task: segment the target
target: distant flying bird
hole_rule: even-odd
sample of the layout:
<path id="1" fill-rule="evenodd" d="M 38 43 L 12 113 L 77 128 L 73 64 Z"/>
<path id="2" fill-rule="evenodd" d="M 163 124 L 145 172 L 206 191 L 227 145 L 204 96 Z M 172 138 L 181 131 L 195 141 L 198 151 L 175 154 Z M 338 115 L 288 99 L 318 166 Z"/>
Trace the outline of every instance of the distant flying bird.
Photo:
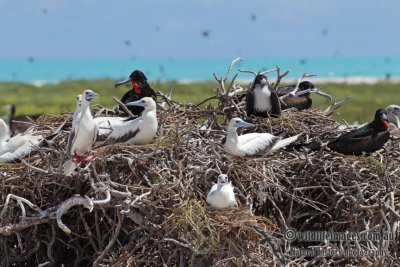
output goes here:
<path id="1" fill-rule="evenodd" d="M 46 15 L 48 12 L 48 8 L 43 8 L 42 11 L 42 13 Z"/>
<path id="2" fill-rule="evenodd" d="M 305 65 L 307 62 L 307 60 L 305 59 L 301 59 L 300 62 L 301 65 Z"/>
<path id="3" fill-rule="evenodd" d="M 125 41 L 124 39 L 124 43 L 126 46 L 130 46 L 131 45 L 131 41 L 127 39 Z"/>
<path id="4" fill-rule="evenodd" d="M 34 63 L 35 61 L 34 57 L 30 56 L 29 58 L 28 56 L 28 62 L 30 63 Z"/>
<path id="5" fill-rule="evenodd" d="M 217 184 L 214 184 L 209 192 L 207 196 L 206 201 L 212 208 L 221 209 L 232 207 L 236 206 L 236 201 L 234 193 L 234 188 L 231 183 L 232 182 L 228 181 L 228 176 L 225 174 L 220 174 L 218 178 Z"/>
<path id="6" fill-rule="evenodd" d="M 128 79 L 120 81 L 115 84 L 115 88 L 124 84 L 131 83 L 132 89 L 127 92 L 123 96 L 121 100 L 124 104 L 138 100 L 144 97 L 152 97 L 155 101 L 156 95 L 154 91 L 147 82 L 147 78 L 144 73 L 139 70 L 134 70 L 130 75 Z M 139 115 L 145 109 L 139 106 L 131 106 L 127 108 L 135 115 Z"/>
<path id="7" fill-rule="evenodd" d="M 203 30 L 201 33 L 204 38 L 210 38 L 210 34 L 211 30 Z"/>
<path id="8" fill-rule="evenodd" d="M 257 20 L 257 18 L 255 14 L 252 14 L 251 17 L 251 19 L 253 22 Z"/>
<path id="9" fill-rule="evenodd" d="M 322 34 L 324 36 L 328 35 L 329 31 L 329 30 L 327 27 L 323 29 Z"/>

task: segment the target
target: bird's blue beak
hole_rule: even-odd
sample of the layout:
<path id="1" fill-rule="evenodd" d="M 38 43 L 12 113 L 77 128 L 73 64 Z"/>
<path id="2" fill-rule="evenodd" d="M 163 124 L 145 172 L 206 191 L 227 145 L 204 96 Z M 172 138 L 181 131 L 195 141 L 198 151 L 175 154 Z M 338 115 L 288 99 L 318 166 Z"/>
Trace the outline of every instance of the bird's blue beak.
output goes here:
<path id="1" fill-rule="evenodd" d="M 251 127 L 255 126 L 254 124 L 243 121 L 238 121 L 235 126 L 238 127 Z"/>
<path id="2" fill-rule="evenodd" d="M 393 114 L 397 115 L 400 114 L 400 108 L 396 107 L 395 109 L 394 107 Z"/>
<path id="3" fill-rule="evenodd" d="M 124 104 L 127 106 L 140 106 L 145 108 L 146 106 L 147 108 L 147 104 L 146 101 L 145 101 L 141 99 L 142 100 L 133 101 L 135 102 L 131 102 Z"/>
<path id="4" fill-rule="evenodd" d="M 98 96 L 100 95 L 94 92 L 89 92 L 87 93 L 86 93 L 85 97 L 87 101 L 91 101 L 92 99 L 100 97 Z"/>

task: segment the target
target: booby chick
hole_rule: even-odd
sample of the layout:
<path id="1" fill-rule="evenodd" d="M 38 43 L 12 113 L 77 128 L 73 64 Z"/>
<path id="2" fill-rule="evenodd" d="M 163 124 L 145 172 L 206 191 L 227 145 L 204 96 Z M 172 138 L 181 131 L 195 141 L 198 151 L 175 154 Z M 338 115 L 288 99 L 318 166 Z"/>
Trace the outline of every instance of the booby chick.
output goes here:
<path id="1" fill-rule="evenodd" d="M 225 174 L 221 174 L 218 176 L 218 180 L 217 184 L 214 184 L 209 192 L 207 196 L 206 201 L 212 208 L 221 209 L 232 207 L 236 205 L 236 201 L 234 193 L 234 188 L 229 180 L 229 183 L 228 180 L 228 176 Z"/>
<path id="2" fill-rule="evenodd" d="M 144 73 L 139 70 L 134 70 L 130 75 L 128 79 L 115 83 L 115 87 L 128 83 L 132 83 L 132 89 L 123 95 L 121 102 L 125 104 L 141 99 L 144 97 L 150 97 L 156 100 L 156 95 L 154 91 L 147 82 L 147 78 Z M 128 109 L 135 115 L 139 115 L 145 109 L 140 106 L 129 106 Z"/>
<path id="3" fill-rule="evenodd" d="M 94 120 L 90 111 L 90 101 L 95 98 L 99 96 L 99 95 L 91 90 L 87 89 L 82 93 L 81 104 L 81 108 L 80 115 L 77 115 L 78 118 L 74 126 L 74 130 L 71 129 L 70 137 L 71 141 L 70 143 L 70 147 L 67 148 L 67 152 L 72 158 L 66 161 L 64 165 L 64 171 L 65 175 L 71 175 L 80 162 L 85 161 L 90 161 L 93 157 L 91 151 L 92 147 L 96 140 L 98 129 L 98 127 Z"/>
<path id="4" fill-rule="evenodd" d="M 0 118 L 0 163 L 13 162 L 17 161 L 27 156 L 36 150 L 36 149 L 40 144 L 43 140 L 43 136 L 39 135 L 32 135 L 28 133 L 22 134 L 18 134 L 11 138 L 9 134 L 9 129 L 5 122 Z"/>
<path id="5" fill-rule="evenodd" d="M 246 122 L 239 118 L 234 118 L 230 120 L 228 127 L 228 132 L 225 144 L 224 146 L 226 151 L 231 154 L 236 156 L 251 157 L 259 157 L 264 155 L 275 151 L 288 145 L 297 140 L 299 135 L 294 136 L 284 139 L 281 138 L 268 133 L 251 133 L 245 134 L 238 136 L 237 132 L 237 128 L 244 127 L 250 127 L 255 125 Z"/>
<path id="6" fill-rule="evenodd" d="M 97 140 L 95 147 L 106 145 L 120 143 L 125 143 L 137 145 L 148 144 L 156 135 L 158 126 L 156 112 L 156 103 L 151 97 L 145 97 L 141 99 L 133 102 L 126 103 L 126 107 L 137 106 L 144 108 L 141 116 L 137 118 L 106 117 L 100 117 L 93 120 L 98 124 L 99 130 Z"/>
<path id="7" fill-rule="evenodd" d="M 281 113 L 281 107 L 279 99 L 277 93 L 269 85 L 267 77 L 263 74 L 257 74 L 248 91 L 246 97 L 246 111 L 248 116 L 255 115 L 253 116 L 262 117 L 279 116 Z"/>

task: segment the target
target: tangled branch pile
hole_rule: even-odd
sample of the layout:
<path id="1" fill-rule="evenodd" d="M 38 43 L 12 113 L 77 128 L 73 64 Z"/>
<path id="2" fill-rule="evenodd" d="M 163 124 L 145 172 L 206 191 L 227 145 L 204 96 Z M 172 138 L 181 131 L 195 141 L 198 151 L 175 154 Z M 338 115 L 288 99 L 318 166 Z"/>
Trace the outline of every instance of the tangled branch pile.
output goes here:
<path id="1" fill-rule="evenodd" d="M 17 164 L 0 165 L 0 265 L 41 266 L 49 265 L 60 266 L 111 266 L 175 266 L 271 266 L 285 263 L 319 265 L 325 264 L 356 265 L 399 263 L 399 232 L 398 227 L 400 204 L 398 178 L 399 155 L 397 141 L 389 141 L 383 149 L 369 156 L 345 156 L 325 149 L 317 152 L 303 151 L 281 151 L 263 158 L 254 159 L 240 158 L 229 155 L 223 149 L 227 123 L 232 116 L 244 117 L 243 106 L 226 90 L 216 107 L 201 108 L 190 104 L 183 104 L 165 99 L 167 108 L 159 108 L 158 115 L 160 126 L 158 137 L 153 143 L 143 146 L 115 145 L 94 149 L 95 158 L 71 177 L 64 176 L 62 166 L 66 153 L 65 149 L 71 115 L 43 116 L 37 123 L 36 132 L 48 135 L 57 133 L 48 146 Z M 317 139 L 327 135 L 339 135 L 338 125 L 323 111 L 313 109 L 304 111 L 285 110 L 280 118 L 256 118 L 254 122 L 259 126 L 255 131 L 292 134 L 303 133 L 301 140 Z M 319 231 L 393 234 L 392 240 L 300 241 L 287 242 L 284 237 L 285 231 L 290 228 L 300 231 Z M 215 211 L 208 209 L 204 198 L 220 172 L 228 174 L 236 190 L 239 207 L 229 210 Z M 366 255 L 362 257 L 322 256 L 290 256 L 292 250 L 311 247 L 315 249 L 362 250 L 381 250 L 387 252 L 385 256 Z"/>

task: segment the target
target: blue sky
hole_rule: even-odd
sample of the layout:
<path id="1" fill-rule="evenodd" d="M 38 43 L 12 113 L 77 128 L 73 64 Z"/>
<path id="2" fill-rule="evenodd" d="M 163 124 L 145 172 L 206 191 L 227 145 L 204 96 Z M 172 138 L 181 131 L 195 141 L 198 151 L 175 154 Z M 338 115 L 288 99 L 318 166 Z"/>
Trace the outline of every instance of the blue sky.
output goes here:
<path id="1" fill-rule="evenodd" d="M 398 29 L 400 22 L 400 0 L 337 0 L 333 1 L 311 0 L 228 0 L 209 0 L 195 1 L 159 0 L 0 0 L 0 58 L 25 58 L 32 57 L 36 59 L 93 58 L 183 58 L 216 57 L 299 56 L 312 57 L 337 55 L 342 56 L 369 56 L 380 55 L 389 56 L 400 55 L 400 35 Z M 210 32 L 207 39 L 202 34 L 203 30 Z"/>

